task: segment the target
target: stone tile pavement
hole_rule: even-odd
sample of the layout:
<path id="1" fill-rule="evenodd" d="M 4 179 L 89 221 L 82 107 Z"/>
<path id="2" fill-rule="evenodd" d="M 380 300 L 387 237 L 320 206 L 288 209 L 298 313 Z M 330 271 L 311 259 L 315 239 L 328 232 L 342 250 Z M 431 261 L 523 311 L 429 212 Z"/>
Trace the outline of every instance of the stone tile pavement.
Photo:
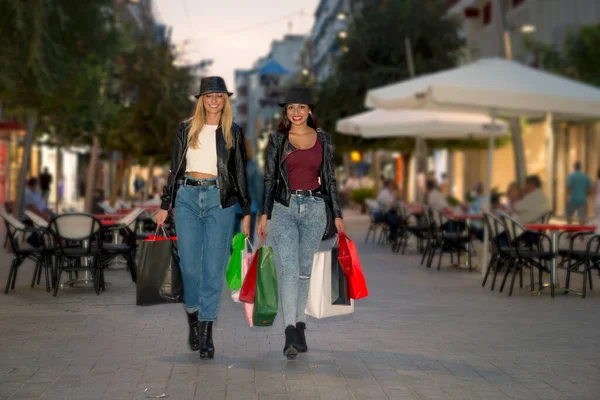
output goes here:
<path id="1" fill-rule="evenodd" d="M 135 306 L 135 288 L 124 270 L 108 271 L 107 280 L 113 284 L 99 297 L 90 289 L 67 288 L 55 299 L 41 287 L 28 288 L 33 266 L 27 264 L 21 271 L 16 290 L 8 295 L 0 294 L 0 399 L 140 399 L 165 393 L 171 399 L 289 399 L 593 399 L 600 398 L 600 295 L 597 289 L 585 300 L 573 295 L 534 296 L 518 288 L 512 297 L 482 288 L 480 273 L 446 268 L 439 271 L 421 267 L 417 255 L 401 256 L 375 244 L 363 242 L 368 220 L 348 211 L 347 227 L 357 243 L 372 296 L 358 302 L 354 316 L 308 321 L 308 353 L 289 363 L 282 357 L 283 329 L 281 318 L 270 328 L 246 328 L 240 304 L 234 304 L 224 289 L 219 322 L 215 326 L 217 354 L 213 361 L 202 361 L 186 348 L 186 321 L 181 305 Z M 4 286 L 11 255 L 0 252 L 0 285 Z"/>

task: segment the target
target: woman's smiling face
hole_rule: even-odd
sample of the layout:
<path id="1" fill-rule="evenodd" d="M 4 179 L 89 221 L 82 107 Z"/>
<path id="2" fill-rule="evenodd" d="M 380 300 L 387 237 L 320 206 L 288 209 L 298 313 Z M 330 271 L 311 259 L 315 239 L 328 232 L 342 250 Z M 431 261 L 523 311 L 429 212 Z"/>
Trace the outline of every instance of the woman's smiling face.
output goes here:
<path id="1" fill-rule="evenodd" d="M 210 94 L 202 95 L 202 99 L 204 107 L 206 113 L 213 114 L 217 114 L 221 113 L 224 107 L 226 93 L 208 93 Z"/>
<path id="2" fill-rule="evenodd" d="M 306 124 L 309 116 L 310 109 L 307 104 L 286 104 L 286 114 L 292 125 L 300 126 Z"/>

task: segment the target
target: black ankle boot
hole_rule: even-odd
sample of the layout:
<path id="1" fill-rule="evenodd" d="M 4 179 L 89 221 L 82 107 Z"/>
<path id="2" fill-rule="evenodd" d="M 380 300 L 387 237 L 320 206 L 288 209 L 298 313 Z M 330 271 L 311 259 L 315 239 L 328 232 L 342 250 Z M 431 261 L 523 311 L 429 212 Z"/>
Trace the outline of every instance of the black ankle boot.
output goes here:
<path id="1" fill-rule="evenodd" d="M 188 341 L 191 351 L 199 351 L 199 332 L 198 311 L 193 313 L 187 313 L 187 315 L 189 326 L 189 334 Z"/>
<path id="2" fill-rule="evenodd" d="M 292 325 L 288 325 L 285 330 L 285 345 L 282 353 L 286 356 L 288 360 L 294 360 L 298 354 L 298 350 L 296 347 L 298 343 L 298 340 L 296 328 Z"/>
<path id="3" fill-rule="evenodd" d="M 308 349 L 305 336 L 305 332 L 306 326 L 304 322 L 297 322 L 296 324 L 296 328 L 298 341 L 296 346 L 299 352 L 307 352 Z"/>
<path id="4" fill-rule="evenodd" d="M 212 331 L 213 321 L 200 321 L 199 327 L 200 337 L 200 358 L 214 358 L 214 353 L 215 351 L 212 336 Z"/>

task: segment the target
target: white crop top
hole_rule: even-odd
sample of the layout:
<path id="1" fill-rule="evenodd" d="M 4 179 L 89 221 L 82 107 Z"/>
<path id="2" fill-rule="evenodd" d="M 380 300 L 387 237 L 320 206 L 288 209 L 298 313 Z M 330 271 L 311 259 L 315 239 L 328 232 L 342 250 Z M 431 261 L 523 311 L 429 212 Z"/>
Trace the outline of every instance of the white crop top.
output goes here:
<path id="1" fill-rule="evenodd" d="M 186 172 L 196 172 L 214 175 L 217 176 L 217 161 L 216 138 L 216 132 L 218 125 L 207 125 L 205 124 L 198 137 L 198 148 L 194 148 L 190 145 L 187 151 L 186 158 Z"/>

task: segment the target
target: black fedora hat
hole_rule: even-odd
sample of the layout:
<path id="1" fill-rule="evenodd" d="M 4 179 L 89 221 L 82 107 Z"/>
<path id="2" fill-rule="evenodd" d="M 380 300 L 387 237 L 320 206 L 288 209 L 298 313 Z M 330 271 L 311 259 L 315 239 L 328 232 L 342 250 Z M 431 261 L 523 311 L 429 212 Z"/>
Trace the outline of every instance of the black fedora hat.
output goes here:
<path id="1" fill-rule="evenodd" d="M 206 77 L 201 79 L 200 89 L 199 94 L 195 95 L 197 99 L 203 95 L 213 93 L 227 93 L 229 97 L 233 95 L 233 93 L 228 91 L 224 80 L 222 77 L 214 76 L 212 77 Z"/>
<path id="2" fill-rule="evenodd" d="M 293 87 L 288 90 L 282 103 L 278 103 L 282 108 L 287 104 L 307 104 L 310 108 L 314 108 L 314 102 L 312 96 L 312 92 L 310 88 L 304 87 Z"/>

